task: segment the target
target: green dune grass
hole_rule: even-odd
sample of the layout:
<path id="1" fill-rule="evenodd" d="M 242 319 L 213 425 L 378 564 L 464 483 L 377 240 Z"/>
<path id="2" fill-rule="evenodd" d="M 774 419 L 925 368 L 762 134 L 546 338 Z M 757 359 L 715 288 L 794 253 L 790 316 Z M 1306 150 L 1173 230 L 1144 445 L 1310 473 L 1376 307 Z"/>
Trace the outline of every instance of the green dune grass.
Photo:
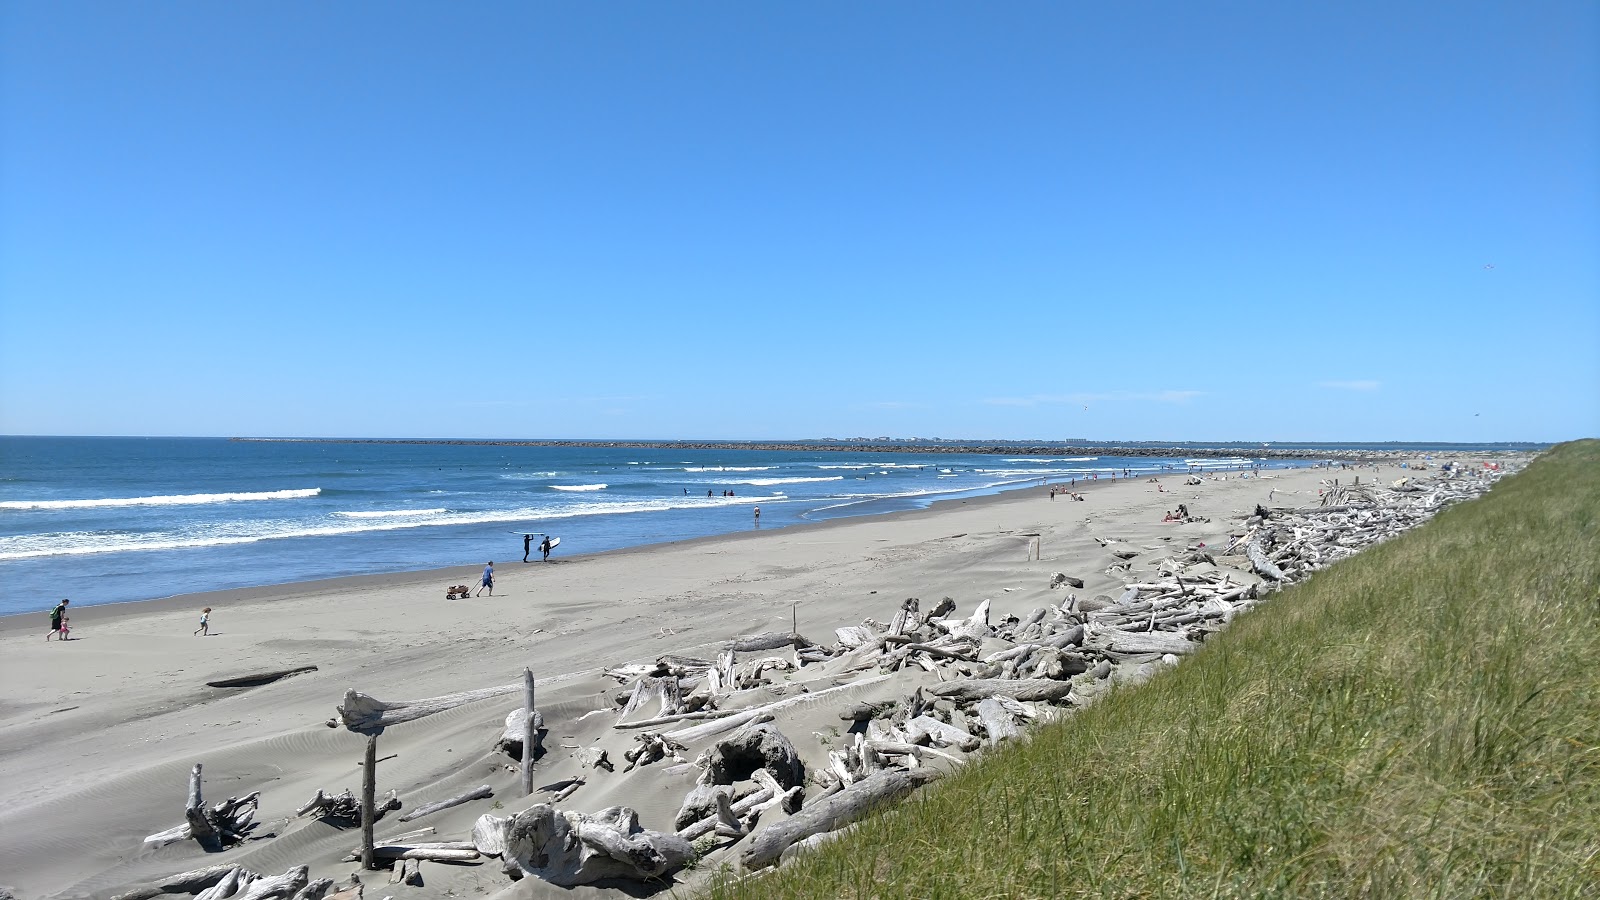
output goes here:
<path id="1" fill-rule="evenodd" d="M 719 881 L 712 897 L 913 897 L 917 898 L 1263 896 L 1392 897 L 1600 897 L 1600 440 L 1556 447 L 1478 500 L 1449 508 L 1423 527 L 1319 573 L 1213 636 L 1202 651 L 1141 687 L 1124 690 L 1015 746 L 1003 748 L 793 865 L 754 879 Z"/>

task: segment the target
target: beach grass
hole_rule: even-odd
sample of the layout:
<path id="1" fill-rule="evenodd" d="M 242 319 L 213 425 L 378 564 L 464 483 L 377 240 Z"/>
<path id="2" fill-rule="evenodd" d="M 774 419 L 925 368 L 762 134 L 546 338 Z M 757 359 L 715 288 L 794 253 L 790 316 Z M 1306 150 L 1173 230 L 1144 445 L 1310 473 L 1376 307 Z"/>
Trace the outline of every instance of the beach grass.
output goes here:
<path id="1" fill-rule="evenodd" d="M 714 898 L 1260 897 L 1593 897 L 1600 892 L 1600 442 L 1589 439 L 1556 447 L 1480 499 L 1447 509 L 1428 524 L 1321 572 L 1239 619 L 1183 664 L 997 751 L 777 872 L 741 881 L 725 875 L 708 892 Z"/>

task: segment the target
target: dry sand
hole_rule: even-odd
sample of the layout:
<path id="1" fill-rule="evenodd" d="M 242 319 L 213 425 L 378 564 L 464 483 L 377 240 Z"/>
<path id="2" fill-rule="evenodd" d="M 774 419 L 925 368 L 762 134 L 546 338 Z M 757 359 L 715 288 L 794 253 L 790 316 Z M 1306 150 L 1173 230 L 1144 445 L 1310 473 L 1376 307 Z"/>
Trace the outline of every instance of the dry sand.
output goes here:
<path id="1" fill-rule="evenodd" d="M 527 665 L 539 676 L 539 705 L 549 730 L 535 785 L 575 775 L 574 749 L 603 746 L 618 763 L 617 774 L 596 773 L 563 807 L 591 812 L 616 803 L 634 807 L 646 827 L 666 831 L 694 777 L 655 765 L 623 778 L 620 759 L 635 733 L 609 729 L 613 715 L 579 716 L 612 707 L 617 684 L 601 668 L 673 653 L 713 658 L 719 643 L 737 635 L 788 628 L 796 615 L 801 633 L 831 643 L 833 629 L 871 617 L 886 622 L 908 595 L 923 598 L 924 608 L 949 595 L 963 615 L 988 597 L 998 618 L 1062 600 L 1047 582 L 1057 570 L 1084 579 L 1083 596 L 1118 592 L 1125 577 L 1105 574 L 1113 559 L 1092 537 L 1117 537 L 1148 548 L 1221 543 L 1240 515 L 1277 490 L 1276 505 L 1314 505 L 1321 479 L 1358 473 L 1280 469 L 1261 479 L 1211 480 L 1187 487 L 1178 473 L 1162 478 L 1165 493 L 1146 481 L 1093 482 L 1079 503 L 1037 487 L 904 513 L 733 535 L 541 563 L 498 561 L 494 598 L 445 601 L 446 585 L 475 582 L 480 567 L 319 582 L 71 610 L 75 641 L 45 643 L 45 613 L 0 619 L 0 882 L 22 897 L 107 895 L 117 887 L 227 859 L 269 875 L 304 862 L 316 877 L 344 878 L 358 867 L 338 860 L 358 843 L 358 832 L 291 816 L 318 790 L 359 789 L 363 737 L 325 725 L 349 686 L 387 700 L 414 699 L 513 682 Z M 378 837 L 433 825 L 440 840 L 465 839 L 480 813 L 517 811 L 540 799 L 517 797 L 517 776 L 492 746 L 521 696 L 512 694 L 387 729 L 380 741 L 379 789 L 397 789 L 409 809 L 488 782 L 496 796 L 411 823 L 379 822 Z M 181 823 L 188 771 L 203 761 L 208 800 L 262 791 L 259 839 L 210 857 L 191 841 L 146 850 L 144 836 Z M 495 893 L 510 885 L 495 860 L 476 865 L 424 864 L 425 887 L 388 886 L 381 872 L 364 876 L 373 899 Z M 784 728 L 811 765 L 823 759 L 843 695 Z M 308 665 L 319 670 L 252 689 L 209 689 L 209 679 Z M 597 888 L 558 889 L 524 880 L 517 896 L 621 896 Z M 1210 523 L 1162 523 L 1180 501 Z M 203 606 L 213 606 L 211 637 L 192 636 Z M 1043 561 L 1025 559 L 1034 533 L 1041 541 Z M 1386 464 L 1383 479 L 1402 474 Z"/>

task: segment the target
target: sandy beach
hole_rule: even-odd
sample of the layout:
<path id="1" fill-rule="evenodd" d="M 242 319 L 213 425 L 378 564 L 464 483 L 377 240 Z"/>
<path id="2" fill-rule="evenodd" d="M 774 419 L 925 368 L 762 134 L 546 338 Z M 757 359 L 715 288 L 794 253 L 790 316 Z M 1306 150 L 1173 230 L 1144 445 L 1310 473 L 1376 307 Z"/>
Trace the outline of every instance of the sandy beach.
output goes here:
<path id="1" fill-rule="evenodd" d="M 528 666 L 539 678 L 539 706 L 548 730 L 534 785 L 571 777 L 578 748 L 608 748 L 618 772 L 596 773 L 562 806 L 591 812 L 617 803 L 635 808 L 645 827 L 666 830 L 695 777 L 656 765 L 622 776 L 620 761 L 633 736 L 610 728 L 613 711 L 619 683 L 601 670 L 670 653 L 709 658 L 733 636 L 792 627 L 820 641 L 868 617 L 887 622 L 906 597 L 953 598 L 961 615 L 989 598 L 996 616 L 1021 615 L 1063 597 L 1047 585 L 1054 571 L 1083 579 L 1082 597 L 1115 592 L 1169 548 L 1220 544 L 1254 504 L 1314 505 L 1323 478 L 1372 478 L 1372 470 L 1300 469 L 1185 484 L 1181 473 L 1160 480 L 1080 483 L 1081 503 L 1037 487 L 911 511 L 525 564 L 497 557 L 494 596 L 447 602 L 446 585 L 476 582 L 481 567 L 316 582 L 71 610 L 74 641 L 45 643 L 47 597 L 36 614 L 0 619 L 0 770 L 0 881 L 21 898 L 107 896 L 123 886 L 226 860 L 270 875 L 306 863 L 313 877 L 344 879 L 359 865 L 340 861 L 358 842 L 358 832 L 293 814 L 317 792 L 360 788 L 363 737 L 326 724 L 349 687 L 389 700 L 415 699 L 510 683 Z M 380 742 L 379 791 L 397 790 L 407 809 L 489 783 L 496 795 L 407 824 L 381 820 L 377 837 L 432 825 L 440 840 L 465 839 L 479 814 L 516 812 L 541 799 L 518 796 L 517 775 L 493 745 L 521 696 L 509 694 L 387 729 Z M 181 823 L 188 772 L 203 761 L 208 800 L 262 791 L 255 838 L 222 854 L 205 854 L 192 840 L 146 849 L 143 837 Z M 414 897 L 496 893 L 512 886 L 494 859 L 471 865 L 428 864 L 424 887 L 384 889 L 385 873 L 365 873 L 369 894 Z M 806 727 L 785 728 L 810 766 L 824 758 L 837 710 L 819 701 Z M 305 665 L 318 670 L 255 688 L 211 689 L 206 681 Z M 1094 538 L 1118 538 L 1147 551 L 1129 573 L 1106 571 L 1116 560 Z M 524 879 L 517 896 L 619 896 L 601 888 L 559 889 Z M 1210 522 L 1165 523 L 1162 515 L 1181 503 Z M 205 606 L 213 607 L 210 637 L 192 636 Z M 1378 477 L 1388 481 L 1404 473 L 1386 464 Z M 1036 539 L 1043 559 L 1027 558 Z"/>

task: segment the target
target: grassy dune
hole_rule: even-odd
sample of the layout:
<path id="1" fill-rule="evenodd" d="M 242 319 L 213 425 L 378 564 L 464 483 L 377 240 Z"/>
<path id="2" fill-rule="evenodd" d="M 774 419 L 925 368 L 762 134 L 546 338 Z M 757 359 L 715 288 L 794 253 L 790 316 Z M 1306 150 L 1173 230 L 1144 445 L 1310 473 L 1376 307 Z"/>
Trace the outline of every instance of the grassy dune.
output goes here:
<path id="1" fill-rule="evenodd" d="M 1479 500 L 1448 509 L 1427 525 L 1314 576 L 1212 638 L 1202 652 L 1139 688 L 1122 691 L 1026 743 L 1002 749 L 795 865 L 756 879 L 716 885 L 713 897 L 1151 897 L 1178 896 L 1565 897 L 1600 895 L 1600 440 L 1559 446 Z"/>

